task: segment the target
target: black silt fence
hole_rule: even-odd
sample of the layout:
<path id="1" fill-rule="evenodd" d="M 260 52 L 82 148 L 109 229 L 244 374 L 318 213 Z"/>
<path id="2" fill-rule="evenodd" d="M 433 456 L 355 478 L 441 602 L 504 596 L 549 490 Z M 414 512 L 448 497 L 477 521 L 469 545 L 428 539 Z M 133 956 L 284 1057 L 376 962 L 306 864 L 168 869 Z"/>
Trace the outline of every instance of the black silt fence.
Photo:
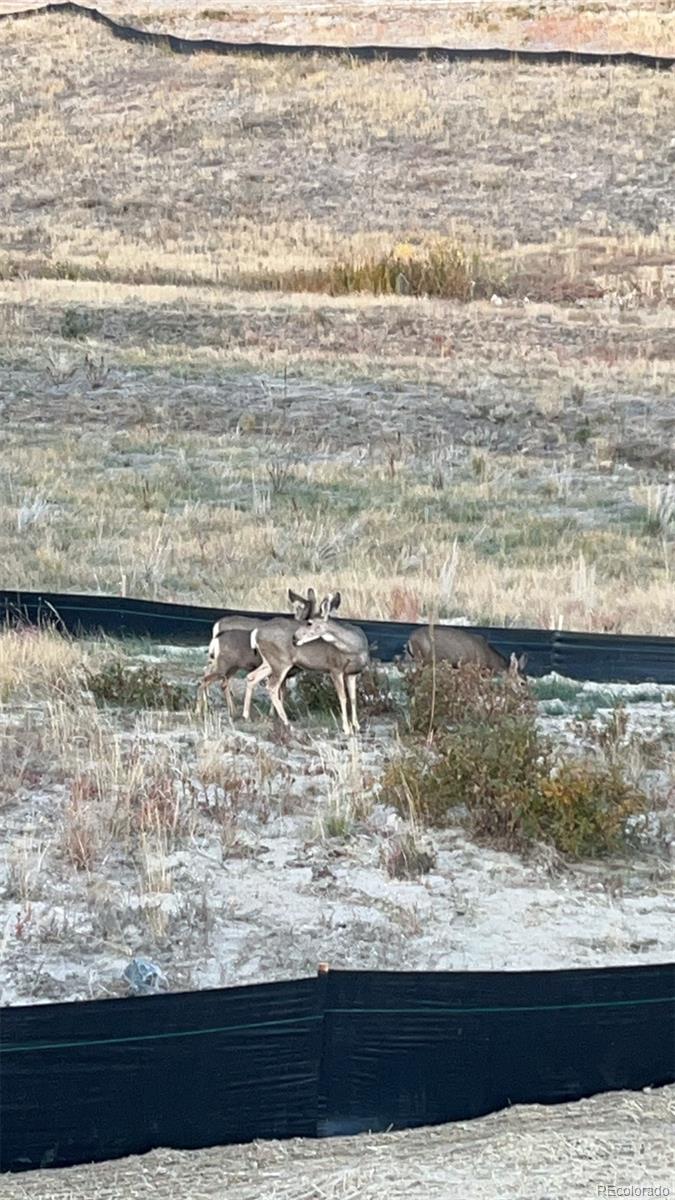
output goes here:
<path id="1" fill-rule="evenodd" d="M 385 973 L 338 971 L 328 974 L 319 1131 L 328 1135 L 401 1128 L 472 1118 L 518 1103 L 570 1101 L 608 1090 L 634 1089 L 675 1080 L 675 964 L 666 966 L 529 972 Z"/>
<path id="2" fill-rule="evenodd" d="M 652 966 L 552 972 L 330 972 L 305 980 L 176 995 L 2 1009 L 0 1025 L 0 1169 L 14 1171 L 111 1159 L 160 1147 L 196 1148 L 270 1138 L 331 1135 L 404 1128 L 476 1117 L 514 1103 L 551 1103 L 574 1100 L 608 1090 L 637 1089 L 675 1082 L 675 963 Z"/>
<path id="3" fill-rule="evenodd" d="M 104 26 L 114 37 L 141 45 L 163 48 L 177 54 L 190 55 L 202 53 L 228 55 L 245 53 L 261 56 L 300 56 L 347 57 L 361 61 L 413 61 L 426 60 L 438 62 L 505 61 L 517 60 L 526 63 L 560 65 L 564 64 L 587 65 L 629 65 L 661 70 L 675 66 L 675 58 L 661 55 L 651 55 L 633 52 L 590 52 L 571 50 L 527 50 L 498 47 L 457 48 L 433 46 L 423 47 L 371 45 L 333 46 L 321 44 L 291 45 L 287 44 L 226 42 L 218 39 L 190 39 L 168 33 L 139 29 L 114 20 L 102 12 L 67 0 L 63 3 L 50 3 L 38 8 L 3 14 L 0 20 L 33 18 L 41 14 L 53 13 L 82 16 Z"/>
<path id="4" fill-rule="evenodd" d="M 44 1166 L 62 1166 L 141 1153 L 162 1145 L 185 1149 L 271 1138 L 314 1135 L 315 1131 L 322 1024 L 316 980 L 305 980 L 173 995 L 0 1009 L 0 1169 L 13 1171 Z"/>
<path id="5" fill-rule="evenodd" d="M 0 624 L 50 625 L 76 636 L 103 633 L 118 637 L 140 637 L 188 646 L 208 644 L 213 622 L 223 615 L 248 615 L 264 620 L 283 614 L 268 612 L 244 613 L 240 610 L 91 595 L 0 590 Z M 504 655 L 528 653 L 527 674 L 538 676 L 554 671 L 574 679 L 613 682 L 675 684 L 675 638 L 476 626 L 463 628 L 483 634 Z M 366 633 L 375 657 L 389 663 L 402 654 L 408 638 L 418 626 L 412 623 L 353 620 Z"/>

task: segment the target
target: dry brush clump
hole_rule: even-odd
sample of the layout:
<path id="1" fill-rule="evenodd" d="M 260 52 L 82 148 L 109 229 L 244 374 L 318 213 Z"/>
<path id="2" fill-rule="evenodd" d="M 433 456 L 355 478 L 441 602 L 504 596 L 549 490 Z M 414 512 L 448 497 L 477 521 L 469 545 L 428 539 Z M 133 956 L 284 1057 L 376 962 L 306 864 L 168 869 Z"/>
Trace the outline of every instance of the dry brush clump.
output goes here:
<path id="1" fill-rule="evenodd" d="M 387 253 L 337 261 L 328 265 L 297 269 L 258 281 L 259 285 L 270 286 L 285 292 L 318 292 L 333 296 L 368 293 L 378 296 L 409 295 L 420 297 L 432 297 L 465 302 L 474 299 L 488 298 L 496 291 L 504 293 L 508 288 L 504 270 L 489 262 L 477 251 L 471 251 L 454 241 L 440 241 L 428 247 L 416 247 L 402 242 Z"/>
<path id="2" fill-rule="evenodd" d="M 396 834 L 383 845 L 381 851 L 381 859 L 386 872 L 390 878 L 401 880 L 414 880 L 432 870 L 436 863 L 436 856 L 432 847 L 424 843 L 416 829 L 411 827 Z"/>
<path id="3" fill-rule="evenodd" d="M 431 695 L 421 707 L 426 721 L 420 732 L 433 731 L 433 745 L 427 748 L 415 741 L 404 745 L 401 754 L 391 762 L 383 778 L 381 798 L 408 816 L 433 826 L 443 826 L 463 815 L 473 838 L 517 851 L 537 842 L 547 843 L 569 857 L 603 855 L 626 847 L 637 821 L 646 810 L 647 797 L 627 776 L 622 764 L 599 756 L 569 758 L 557 753 L 551 741 L 540 733 L 531 699 L 516 692 L 507 702 L 504 683 L 466 668 L 454 669 L 440 662 L 435 669 L 442 721 L 427 717 L 433 708 Z M 430 675 L 421 672 L 412 682 L 413 690 L 431 692 Z"/>
<path id="4" fill-rule="evenodd" d="M 506 674 L 494 677 L 478 664 L 465 664 L 460 668 L 453 668 L 446 660 L 435 663 L 414 665 L 406 671 L 405 685 L 408 701 L 409 724 L 412 731 L 432 737 L 435 733 L 464 722 L 491 724 L 508 717 L 522 717 L 533 718 L 536 711 L 536 703 L 528 687 L 522 682 Z"/>
<path id="5" fill-rule="evenodd" d="M 320 842 L 333 839 L 346 841 L 359 833 L 368 833 L 374 805 L 373 780 L 365 769 L 359 745 L 351 745 L 346 749 L 332 745 L 328 742 L 318 741 L 315 747 L 325 779 L 322 804 L 317 810 L 315 816 L 315 835 Z"/>
<path id="6" fill-rule="evenodd" d="M 85 672 L 86 686 L 98 704 L 107 704 L 147 709 L 156 708 L 172 711 L 178 711 L 187 708 L 190 702 L 190 695 L 187 688 L 167 680 L 156 665 L 147 663 L 131 664 L 119 659 L 114 659 L 96 668 L 90 667 Z"/>

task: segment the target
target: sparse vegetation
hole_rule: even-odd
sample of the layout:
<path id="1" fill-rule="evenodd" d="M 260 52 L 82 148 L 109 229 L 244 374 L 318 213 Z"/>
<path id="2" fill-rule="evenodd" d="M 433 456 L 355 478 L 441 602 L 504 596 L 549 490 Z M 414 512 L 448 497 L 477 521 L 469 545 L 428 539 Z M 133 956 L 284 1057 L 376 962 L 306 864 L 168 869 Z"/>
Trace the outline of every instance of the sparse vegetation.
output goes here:
<path id="1" fill-rule="evenodd" d="M 157 708 L 173 711 L 184 709 L 190 704 L 190 695 L 187 688 L 168 681 L 156 665 L 145 663 L 131 665 L 121 660 L 113 660 L 96 669 L 90 668 L 86 671 L 86 685 L 97 703 L 136 707 L 148 709 Z"/>
<path id="2" fill-rule="evenodd" d="M 673 630 L 671 525 L 666 490 L 673 459 L 669 404 L 675 388 L 670 350 L 673 233 L 665 111 L 672 107 L 673 74 L 504 65 L 413 64 L 169 56 L 116 41 L 81 18 L 46 16 L 0 27 L 8 68 L 0 82 L 9 138 L 28 166 L 20 188 L 9 171 L 2 190 L 9 206 L 0 274 L 0 377 L 8 470 L 0 483 L 0 554 L 8 577 L 27 587 L 92 591 L 275 608 L 288 576 L 310 572 L 343 589 L 351 614 L 468 616 L 478 621 L 640 632 Z M 124 108 L 108 112 L 111 77 L 128 79 Z M 222 182 L 218 173 L 225 143 L 228 161 L 246 162 L 247 170 Z M 260 292 L 265 283 L 310 287 L 343 294 Z M 161 113 L 146 98 L 156 93 L 158 63 L 167 83 Z M 85 107 L 77 113 L 67 100 L 74 79 Z M 40 237 L 27 237 L 34 213 L 39 212 Z M 165 195 L 168 216 L 147 200 Z M 233 101 L 223 117 L 222 86 Z"/>
<path id="3" fill-rule="evenodd" d="M 626 845 L 631 819 L 638 817 L 647 809 L 647 798 L 635 783 L 627 779 L 623 762 L 615 751 L 623 726 L 619 715 L 617 728 L 608 725 L 597 743 L 605 752 L 604 760 L 560 758 L 550 740 L 538 730 L 533 702 L 521 692 L 508 692 L 467 665 L 451 673 L 438 663 L 434 690 L 433 672 L 428 668 L 413 681 L 413 699 L 419 719 L 413 723 L 416 729 L 435 731 L 433 751 L 423 751 L 418 744 L 407 748 L 391 763 L 383 781 L 382 798 L 398 807 L 404 815 L 411 815 L 430 825 L 442 827 L 464 812 L 472 837 L 509 849 L 517 849 L 535 841 L 549 843 L 559 852 L 572 857 L 604 855 Z M 431 711 L 444 714 L 432 722 Z M 426 701 L 420 699 L 424 688 Z"/>

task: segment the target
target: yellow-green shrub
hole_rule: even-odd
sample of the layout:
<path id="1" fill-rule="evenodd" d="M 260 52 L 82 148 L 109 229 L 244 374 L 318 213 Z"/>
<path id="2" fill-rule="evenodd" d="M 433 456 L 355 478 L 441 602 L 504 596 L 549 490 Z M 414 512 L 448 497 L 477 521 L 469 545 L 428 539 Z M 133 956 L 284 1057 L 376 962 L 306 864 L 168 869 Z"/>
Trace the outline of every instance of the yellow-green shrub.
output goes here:
<path id="1" fill-rule="evenodd" d="M 646 797 L 625 777 L 620 761 L 597 758 L 556 760 L 551 742 L 538 731 L 533 697 L 508 680 L 485 677 L 476 666 L 453 671 L 441 662 L 432 667 L 416 668 L 408 680 L 412 728 L 422 734 L 433 728 L 434 735 L 431 749 L 411 739 L 400 756 L 389 765 L 381 784 L 381 800 L 428 825 L 443 827 L 461 815 L 472 837 L 506 849 L 516 849 L 540 840 L 554 846 L 559 852 L 572 857 L 608 854 L 624 846 L 631 820 L 645 811 Z"/>

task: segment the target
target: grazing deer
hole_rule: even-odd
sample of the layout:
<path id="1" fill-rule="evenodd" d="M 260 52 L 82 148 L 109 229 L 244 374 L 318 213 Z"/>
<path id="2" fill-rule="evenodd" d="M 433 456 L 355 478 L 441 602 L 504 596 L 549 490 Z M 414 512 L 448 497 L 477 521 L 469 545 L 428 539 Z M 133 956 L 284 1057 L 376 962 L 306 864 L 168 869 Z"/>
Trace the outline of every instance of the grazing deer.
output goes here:
<path id="1" fill-rule="evenodd" d="M 450 626 L 424 626 L 414 631 L 405 647 L 405 654 L 417 663 L 426 664 L 436 661 L 448 661 L 455 667 L 469 663 L 481 666 L 495 673 L 508 673 L 513 679 L 524 679 L 527 655 L 523 654 L 519 657 L 512 653 L 509 660 L 492 647 L 484 636 Z"/>
<path id="2" fill-rule="evenodd" d="M 251 645 L 260 655 L 263 664 L 248 676 L 243 717 L 248 718 L 253 690 L 257 683 L 267 680 L 272 706 L 284 724 L 290 725 L 283 704 L 282 689 L 285 681 L 291 673 L 300 669 L 330 674 L 339 699 L 344 733 L 348 735 L 359 730 L 356 706 L 356 678 L 368 666 L 370 658 L 367 637 L 358 627 L 332 619 L 330 614 L 340 606 L 340 592 L 324 597 L 317 616 L 313 614 L 301 620 L 276 619 L 261 626 L 251 634 Z M 351 708 L 351 720 L 348 712 L 347 697 Z"/>
<path id="3" fill-rule="evenodd" d="M 253 672 L 261 666 L 261 659 L 256 649 L 251 646 L 251 632 L 262 624 L 259 619 L 241 616 L 222 617 L 214 623 L 208 654 L 209 660 L 198 689 L 198 703 L 211 683 L 219 679 L 230 717 L 234 717 L 234 704 L 229 686 L 231 677 L 239 671 Z M 317 613 L 315 591 L 310 587 L 305 598 L 289 589 L 288 597 L 297 620 L 302 620 Z"/>

